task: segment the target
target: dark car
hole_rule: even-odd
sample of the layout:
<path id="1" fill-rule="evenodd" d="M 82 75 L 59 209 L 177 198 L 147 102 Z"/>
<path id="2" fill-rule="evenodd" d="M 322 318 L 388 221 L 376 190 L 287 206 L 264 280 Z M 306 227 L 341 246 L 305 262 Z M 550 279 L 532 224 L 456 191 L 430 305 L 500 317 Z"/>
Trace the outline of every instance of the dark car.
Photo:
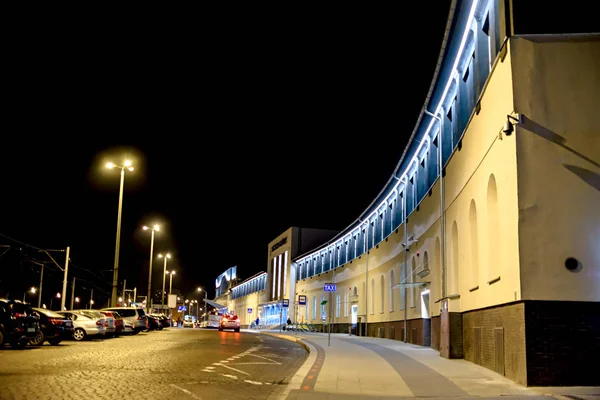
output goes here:
<path id="1" fill-rule="evenodd" d="M 10 343 L 12 347 L 19 348 L 23 348 L 28 342 L 36 337 L 39 329 L 38 319 L 29 305 L 18 300 L 14 300 L 0 299 L 0 349 L 6 343 Z"/>
<path id="2" fill-rule="evenodd" d="M 36 346 L 40 346 L 47 340 L 52 345 L 58 345 L 63 340 L 72 338 L 73 332 L 73 324 L 71 319 L 50 310 L 42 308 L 33 308 L 34 313 L 38 316 L 40 329 L 36 337 L 28 342 L 30 344 Z"/>
<path id="3" fill-rule="evenodd" d="M 163 327 L 159 319 L 156 315 L 152 314 L 147 314 L 148 326 L 148 331 L 153 330 L 161 330 L 164 328 Z"/>
<path id="4" fill-rule="evenodd" d="M 163 314 L 151 314 L 152 316 L 156 318 L 158 323 L 160 324 L 162 328 L 158 328 L 160 329 L 168 327 L 170 327 L 170 322 L 168 317 Z"/>

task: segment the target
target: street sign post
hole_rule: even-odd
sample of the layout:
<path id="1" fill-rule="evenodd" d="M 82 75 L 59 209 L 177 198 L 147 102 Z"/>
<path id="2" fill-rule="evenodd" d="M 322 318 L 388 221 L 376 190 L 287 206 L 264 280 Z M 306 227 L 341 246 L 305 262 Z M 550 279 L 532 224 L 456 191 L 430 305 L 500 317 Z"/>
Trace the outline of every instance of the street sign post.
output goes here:
<path id="1" fill-rule="evenodd" d="M 307 303 L 307 296 L 305 295 L 299 295 L 298 298 L 298 304 L 301 305 L 306 305 Z"/>
<path id="2" fill-rule="evenodd" d="M 328 299 L 329 306 L 329 310 L 328 315 L 329 313 L 328 332 L 328 346 L 330 346 L 331 333 L 332 325 L 332 292 L 336 292 L 337 288 L 335 283 L 325 283 L 324 286 L 324 291 L 329 293 L 329 301 Z M 323 321 L 325 321 L 325 318 L 323 318 Z"/>

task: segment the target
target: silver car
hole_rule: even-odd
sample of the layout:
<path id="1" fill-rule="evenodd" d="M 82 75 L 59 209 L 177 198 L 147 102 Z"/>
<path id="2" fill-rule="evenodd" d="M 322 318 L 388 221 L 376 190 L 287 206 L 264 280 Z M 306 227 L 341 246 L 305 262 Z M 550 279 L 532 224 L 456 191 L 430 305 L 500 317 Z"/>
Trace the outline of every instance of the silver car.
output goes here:
<path id="1" fill-rule="evenodd" d="M 91 312 L 88 310 L 68 310 L 66 311 L 57 311 L 57 313 L 70 318 L 73 322 L 73 339 L 80 341 L 90 336 L 99 336 L 104 337 L 106 330 L 105 324 L 106 322 L 104 316 L 96 312 Z"/>
<path id="2" fill-rule="evenodd" d="M 144 310 L 140 308 L 128 307 L 110 307 L 108 308 L 103 308 L 103 310 L 111 311 L 115 311 L 119 313 L 124 320 L 124 324 L 129 323 L 133 329 L 134 333 L 139 333 L 139 332 L 148 330 L 148 324 L 147 317 Z"/>

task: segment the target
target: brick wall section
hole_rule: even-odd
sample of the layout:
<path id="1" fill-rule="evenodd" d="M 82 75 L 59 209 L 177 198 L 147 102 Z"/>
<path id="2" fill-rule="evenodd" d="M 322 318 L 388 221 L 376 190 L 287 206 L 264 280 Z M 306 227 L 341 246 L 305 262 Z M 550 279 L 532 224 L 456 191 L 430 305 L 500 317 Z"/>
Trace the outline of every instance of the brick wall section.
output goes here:
<path id="1" fill-rule="evenodd" d="M 450 346 L 450 358 L 454 359 L 457 358 L 464 358 L 463 333 L 463 317 L 462 313 L 450 312 L 449 315 Z"/>
<path id="2" fill-rule="evenodd" d="M 396 321 L 368 323 L 368 336 L 385 338 L 402 341 L 404 340 L 404 320 Z M 427 345 L 427 335 L 432 329 L 430 326 L 431 323 L 429 319 L 424 319 L 420 318 L 407 321 L 408 329 L 408 342 L 414 344 L 423 346 Z M 349 324 L 344 323 L 342 324 L 334 324 L 332 332 L 341 333 L 347 333 L 349 328 Z M 327 326 L 322 324 L 315 326 L 319 332 L 327 332 Z M 363 333 L 364 331 L 364 322 L 363 324 Z"/>
<path id="3" fill-rule="evenodd" d="M 440 349 L 440 325 L 441 321 L 439 316 L 436 316 L 431 318 L 431 348 L 439 351 Z"/>
<path id="4" fill-rule="evenodd" d="M 527 350 L 527 385 L 532 386 L 593 386 L 600 385 L 600 371 L 598 364 L 600 357 L 600 302 L 526 301 L 525 306 L 526 338 Z"/>
<path id="5" fill-rule="evenodd" d="M 496 370 L 495 356 L 494 328 L 504 327 L 504 368 L 506 377 L 523 385 L 527 385 L 527 375 L 525 345 L 525 316 L 524 311 L 525 307 L 523 303 L 515 303 L 506 305 L 463 313 L 463 330 L 464 358 L 469 361 L 474 362 L 474 351 L 473 334 L 476 327 L 481 328 L 481 365 L 492 370 Z"/>

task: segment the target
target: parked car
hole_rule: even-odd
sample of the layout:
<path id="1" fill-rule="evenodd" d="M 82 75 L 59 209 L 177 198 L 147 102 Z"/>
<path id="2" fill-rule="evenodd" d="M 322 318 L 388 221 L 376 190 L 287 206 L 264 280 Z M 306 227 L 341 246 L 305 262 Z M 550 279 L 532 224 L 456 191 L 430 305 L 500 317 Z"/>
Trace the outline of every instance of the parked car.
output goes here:
<path id="1" fill-rule="evenodd" d="M 74 331 L 73 329 L 73 340 L 80 341 L 91 336 L 100 337 L 104 337 L 105 333 L 106 333 L 105 320 L 103 315 L 99 313 L 95 313 L 83 312 L 89 310 L 69 310 L 56 312 L 73 320 Z"/>
<path id="2" fill-rule="evenodd" d="M 114 336 L 122 334 L 124 329 L 124 321 L 122 317 L 115 311 L 99 310 L 97 311 L 101 313 L 104 315 L 108 318 L 113 318 L 114 322 Z"/>
<path id="3" fill-rule="evenodd" d="M 139 332 L 148 330 L 148 321 L 144 310 L 140 308 L 128 307 L 110 307 L 108 308 L 104 308 L 101 310 L 113 311 L 117 311 L 122 318 L 132 326 L 134 333 L 139 333 Z"/>
<path id="4" fill-rule="evenodd" d="M 83 309 L 81 310 L 77 310 L 94 317 L 95 318 L 100 318 L 104 319 L 104 325 L 106 329 L 104 337 L 114 337 L 116 330 L 114 318 L 112 315 L 108 316 L 99 310 L 91 309 Z"/>
<path id="5" fill-rule="evenodd" d="M 166 315 L 162 314 L 149 314 L 157 318 L 158 322 L 161 324 L 162 328 L 170 327 L 170 321 L 168 317 Z"/>
<path id="6" fill-rule="evenodd" d="M 39 330 L 39 321 L 33 310 L 29 304 L 16 300 L 0 299 L 0 349 L 6 343 L 10 343 L 13 348 L 23 348 L 28 342 L 36 337 Z"/>
<path id="7" fill-rule="evenodd" d="M 159 317 L 153 314 L 147 314 L 148 326 L 148 331 L 153 330 L 161 330 L 164 328 L 163 327 L 159 319 Z"/>
<path id="8" fill-rule="evenodd" d="M 72 338 L 73 332 L 73 325 L 72 320 L 62 315 L 50 310 L 42 308 L 32 308 L 39 320 L 39 324 L 40 328 L 35 338 L 29 341 L 30 345 L 38 346 L 42 345 L 47 340 L 51 345 L 58 345 L 63 340 Z"/>

